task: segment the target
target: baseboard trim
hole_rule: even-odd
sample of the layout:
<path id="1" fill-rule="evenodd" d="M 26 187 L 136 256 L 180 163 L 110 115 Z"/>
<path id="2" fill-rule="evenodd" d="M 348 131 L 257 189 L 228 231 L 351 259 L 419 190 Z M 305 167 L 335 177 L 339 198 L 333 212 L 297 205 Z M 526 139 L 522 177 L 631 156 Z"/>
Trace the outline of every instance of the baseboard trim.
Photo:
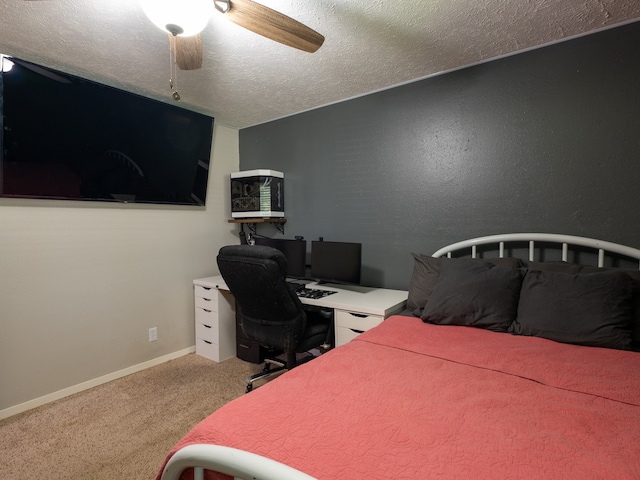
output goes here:
<path id="1" fill-rule="evenodd" d="M 35 399 L 8 408 L 0 411 L 0 420 L 32 409 L 60 399 L 94 387 L 126 376 L 186 355 L 195 352 L 195 346 L 188 348 L 165 355 L 112 373 L 69 387 Z"/>

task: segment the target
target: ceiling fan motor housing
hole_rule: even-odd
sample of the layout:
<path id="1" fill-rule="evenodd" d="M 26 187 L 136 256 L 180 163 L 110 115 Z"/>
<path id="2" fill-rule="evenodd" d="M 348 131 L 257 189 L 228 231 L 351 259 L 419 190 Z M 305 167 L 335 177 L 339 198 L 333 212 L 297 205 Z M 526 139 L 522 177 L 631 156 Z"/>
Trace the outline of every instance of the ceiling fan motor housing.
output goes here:
<path id="1" fill-rule="evenodd" d="M 178 25 L 176 24 L 168 23 L 170 24 L 165 25 L 166 30 L 170 33 L 175 36 L 180 35 L 184 33 L 184 29 Z"/>

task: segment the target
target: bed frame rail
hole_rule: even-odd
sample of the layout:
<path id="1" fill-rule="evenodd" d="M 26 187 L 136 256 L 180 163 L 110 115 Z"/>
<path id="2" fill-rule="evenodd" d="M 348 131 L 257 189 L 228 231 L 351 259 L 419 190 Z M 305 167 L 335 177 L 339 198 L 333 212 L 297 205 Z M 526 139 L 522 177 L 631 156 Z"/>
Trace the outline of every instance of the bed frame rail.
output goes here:
<path id="1" fill-rule="evenodd" d="M 194 468 L 194 480 L 204 480 L 204 470 L 209 470 L 233 476 L 238 479 L 249 480 L 315 480 L 314 478 L 300 471 L 271 459 L 249 452 L 218 445 L 194 444 L 182 448 L 173 455 L 165 467 L 162 475 L 161 480 L 178 480 L 182 472 L 188 468 Z"/>
<path id="2" fill-rule="evenodd" d="M 596 250 L 598 254 L 597 267 L 604 267 L 605 253 L 613 254 L 628 257 L 637 261 L 640 270 L 640 249 L 605 241 L 584 237 L 560 234 L 538 233 L 513 233 L 511 234 L 501 234 L 474 238 L 458 242 L 444 247 L 436 251 L 432 256 L 437 257 L 446 256 L 450 258 L 454 252 L 471 248 L 471 258 L 477 258 L 477 247 L 481 245 L 498 245 L 500 259 L 504 256 L 505 244 L 519 242 L 529 242 L 529 261 L 535 261 L 535 242 L 541 242 L 562 245 L 562 261 L 568 261 L 568 251 L 571 246 L 587 247 Z"/>

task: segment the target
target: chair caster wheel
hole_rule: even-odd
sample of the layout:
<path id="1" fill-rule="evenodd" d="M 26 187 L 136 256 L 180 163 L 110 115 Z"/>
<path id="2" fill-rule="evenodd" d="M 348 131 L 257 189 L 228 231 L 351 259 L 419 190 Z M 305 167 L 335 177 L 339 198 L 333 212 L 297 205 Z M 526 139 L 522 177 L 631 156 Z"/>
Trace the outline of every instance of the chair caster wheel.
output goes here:
<path id="1" fill-rule="evenodd" d="M 247 384 L 247 386 L 245 392 L 246 393 L 247 393 L 251 392 L 253 388 L 253 384 L 249 383 L 251 384 Z"/>

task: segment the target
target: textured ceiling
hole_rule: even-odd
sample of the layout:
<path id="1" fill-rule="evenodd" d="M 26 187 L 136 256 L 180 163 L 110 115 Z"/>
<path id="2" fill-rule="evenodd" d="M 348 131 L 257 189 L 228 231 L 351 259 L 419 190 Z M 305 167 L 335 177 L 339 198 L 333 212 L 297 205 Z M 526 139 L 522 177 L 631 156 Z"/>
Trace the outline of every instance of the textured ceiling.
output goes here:
<path id="1" fill-rule="evenodd" d="M 325 44 L 314 54 L 298 51 L 263 38 L 227 21 L 222 14 L 215 11 L 202 35 L 204 50 L 204 68 L 196 71 L 178 71 L 177 87 L 182 97 L 181 106 L 215 116 L 217 122 L 231 127 L 243 128 L 460 67 L 640 18 L 640 1 L 634 0 L 259 0 L 263 4 L 298 20 L 326 36 Z M 3 0 L 0 5 L 0 53 L 18 57 L 167 102 L 172 102 L 169 86 L 168 37 L 147 19 L 138 0 L 52 0 L 37 1 Z"/>

